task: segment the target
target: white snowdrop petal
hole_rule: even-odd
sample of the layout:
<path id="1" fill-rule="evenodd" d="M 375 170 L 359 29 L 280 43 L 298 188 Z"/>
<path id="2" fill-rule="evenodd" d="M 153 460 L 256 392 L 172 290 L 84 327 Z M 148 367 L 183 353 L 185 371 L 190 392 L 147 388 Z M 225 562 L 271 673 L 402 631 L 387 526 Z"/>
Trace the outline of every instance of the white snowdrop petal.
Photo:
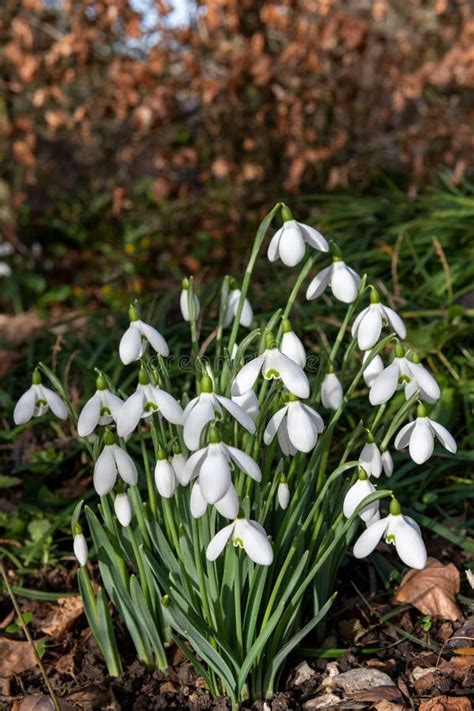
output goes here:
<path id="1" fill-rule="evenodd" d="M 229 445 L 225 445 L 226 450 L 228 451 L 231 457 L 240 469 L 256 481 L 260 483 L 262 476 L 261 471 L 259 466 L 251 456 L 241 450 Z"/>
<path id="2" fill-rule="evenodd" d="M 116 422 L 117 422 L 117 432 L 120 437 L 126 437 L 132 433 L 136 428 L 144 411 L 144 394 L 141 388 L 135 391 L 123 404 L 119 410 Z"/>
<path id="3" fill-rule="evenodd" d="M 410 437 L 409 448 L 409 454 L 413 461 L 418 464 L 422 464 L 430 458 L 433 452 L 434 446 L 434 438 L 426 417 L 417 419 Z"/>
<path id="4" fill-rule="evenodd" d="M 267 446 L 271 443 L 280 427 L 283 420 L 286 414 L 288 409 L 288 404 L 275 413 L 272 417 L 268 423 L 264 433 L 264 442 Z"/>
<path id="5" fill-rule="evenodd" d="M 372 348 L 379 340 L 382 328 L 382 318 L 379 310 L 375 308 L 370 308 L 368 312 L 364 317 L 358 326 L 357 335 L 359 348 L 362 350 L 367 350 Z"/>
<path id="6" fill-rule="evenodd" d="M 117 468 L 112 448 L 112 445 L 106 445 L 96 461 L 94 469 L 93 481 L 94 487 L 97 493 L 102 496 L 110 492 L 113 488 L 115 484 L 117 476 Z"/>
<path id="7" fill-rule="evenodd" d="M 377 354 L 364 369 L 363 373 L 363 377 L 365 382 L 368 387 L 371 387 L 377 377 L 384 369 L 382 358 Z M 368 359 L 370 355 L 371 351 L 366 351 L 364 354 L 363 363 L 365 364 Z"/>
<path id="8" fill-rule="evenodd" d="M 403 563 L 412 568 L 418 569 L 422 569 L 426 566 L 427 554 L 426 549 L 420 534 L 416 530 L 415 528 L 406 521 L 404 516 L 400 515 L 392 518 L 399 519 L 394 526 L 392 523 L 391 530 L 395 537 L 395 546 L 398 554 Z"/>
<path id="9" fill-rule="evenodd" d="M 207 547 L 206 552 L 206 558 L 211 561 L 215 561 L 222 552 L 234 529 L 235 523 L 233 522 L 222 529 L 212 538 Z"/>
<path id="10" fill-rule="evenodd" d="M 266 536 L 259 527 L 252 522 L 244 519 L 237 519 L 234 533 L 234 537 L 238 537 L 242 540 L 245 551 L 252 561 L 260 565 L 269 566 L 273 561 L 273 551 L 271 545 Z"/>
<path id="11" fill-rule="evenodd" d="M 113 420 L 117 423 L 118 414 L 124 402 L 121 398 L 110 392 L 111 391 L 105 390 L 102 395 L 103 401 L 105 405 L 110 411 L 112 415 Z"/>
<path id="12" fill-rule="evenodd" d="M 368 474 L 378 478 L 380 477 L 382 470 L 382 463 L 380 451 L 375 443 L 366 443 L 363 448 L 359 456 L 359 460 L 362 465 Z"/>
<path id="13" fill-rule="evenodd" d="M 220 447 L 211 445 L 208 449 L 208 453 L 201 465 L 199 473 L 199 483 L 202 495 L 209 504 L 214 504 L 224 496 L 228 490 L 231 484 L 231 476 L 228 461 Z"/>
<path id="14" fill-rule="evenodd" d="M 303 259 L 305 252 L 305 243 L 303 234 L 298 224 L 295 220 L 290 220 L 284 223 L 282 234 L 279 241 L 278 250 L 280 258 L 284 264 L 290 267 L 294 267 Z"/>
<path id="15" fill-rule="evenodd" d="M 175 474 L 169 461 L 165 459 L 156 461 L 154 473 L 155 483 L 160 496 L 164 498 L 170 498 L 174 495 L 177 485 Z"/>
<path id="16" fill-rule="evenodd" d="M 265 361 L 265 352 L 259 356 L 245 364 L 237 374 L 232 385 L 232 395 L 241 395 L 249 391 L 253 386 Z"/>
<path id="17" fill-rule="evenodd" d="M 300 404 L 303 409 L 309 416 L 313 422 L 316 428 L 318 435 L 324 431 L 324 422 L 322 418 L 319 413 L 309 406 L 302 403 Z"/>
<path id="18" fill-rule="evenodd" d="M 312 420 L 298 402 L 290 403 L 288 408 L 287 423 L 286 423 L 288 435 L 290 441 L 296 449 L 302 452 L 308 452 L 312 450 L 316 444 L 317 438 L 317 432 L 316 427 Z"/>
<path id="19" fill-rule="evenodd" d="M 200 467 L 207 455 L 208 448 L 206 447 L 193 453 L 188 459 L 185 465 L 183 475 L 183 480 L 187 482 L 198 475 Z"/>
<path id="20" fill-rule="evenodd" d="M 396 358 L 392 363 L 381 372 L 374 380 L 370 389 L 369 398 L 370 403 L 374 406 L 387 402 L 393 395 L 397 389 L 399 377 L 399 368 L 397 360 Z"/>
<path id="21" fill-rule="evenodd" d="M 295 362 L 302 368 L 304 368 L 306 364 L 306 355 L 304 347 L 301 341 L 295 332 L 291 331 L 283 334 L 281 341 L 280 348 L 281 353 L 282 353 Z"/>
<path id="22" fill-rule="evenodd" d="M 228 398 L 216 394 L 215 397 L 221 406 L 225 408 L 246 430 L 252 434 L 256 431 L 255 423 L 249 414 L 235 402 Z"/>
<path id="23" fill-rule="evenodd" d="M 438 384 L 434 378 L 421 363 L 415 363 L 409 362 L 409 368 L 421 390 L 430 398 L 430 401 L 434 402 L 439 399 L 441 392 Z"/>
<path id="24" fill-rule="evenodd" d="M 73 548 L 74 554 L 76 558 L 81 566 L 85 566 L 87 562 L 88 558 L 88 547 L 87 542 L 83 534 L 81 533 L 74 536 L 73 544 Z"/>
<path id="25" fill-rule="evenodd" d="M 353 549 L 353 553 L 356 558 L 363 558 L 369 555 L 374 550 L 381 539 L 388 525 L 388 518 L 386 517 L 374 522 L 363 532 L 357 540 Z"/>
<path id="26" fill-rule="evenodd" d="M 267 256 L 270 262 L 273 262 L 277 260 L 279 256 L 278 251 L 280 239 L 283 232 L 283 227 L 281 227 L 273 236 L 269 244 L 267 252 Z"/>
<path id="27" fill-rule="evenodd" d="M 277 369 L 286 388 L 296 396 L 304 399 L 309 397 L 310 391 L 308 379 L 302 368 L 296 363 L 282 353 L 278 353 L 277 362 L 276 360 Z"/>
<path id="28" fill-rule="evenodd" d="M 164 418 L 169 422 L 176 425 L 182 425 L 183 421 L 183 410 L 181 406 L 173 396 L 160 388 L 154 387 L 153 390 L 157 405 Z"/>
<path id="29" fill-rule="evenodd" d="M 183 438 L 186 445 L 190 450 L 195 450 L 199 448 L 201 434 L 205 426 L 214 419 L 214 409 L 210 400 L 206 398 L 202 398 L 197 402 L 184 420 Z"/>
<path id="30" fill-rule="evenodd" d="M 88 401 L 84 406 L 79 416 L 77 426 L 77 430 L 80 437 L 86 437 L 92 433 L 98 424 L 101 412 L 101 401 L 99 393 L 97 391 Z"/>
<path id="31" fill-rule="evenodd" d="M 132 512 L 130 502 L 128 497 L 126 493 L 122 493 L 116 495 L 114 502 L 114 510 L 118 520 L 120 524 L 124 527 L 126 527 L 130 524 L 132 516 Z"/>
<path id="32" fill-rule="evenodd" d="M 115 444 L 114 443 L 112 452 L 115 460 L 118 472 L 122 479 L 131 486 L 136 485 L 138 481 L 138 473 L 134 461 L 122 448 Z"/>
<path id="33" fill-rule="evenodd" d="M 285 455 L 290 456 L 296 456 L 297 450 L 291 442 L 288 433 L 286 420 L 284 420 L 278 430 L 277 435 L 279 444 L 282 451 Z"/>
<path id="34" fill-rule="evenodd" d="M 132 323 L 123 335 L 119 345 L 119 352 L 120 358 L 125 365 L 131 363 L 139 358 L 142 346 L 141 339 L 141 334 L 137 326 L 132 324 L 137 323 L 132 321 Z"/>
<path id="35" fill-rule="evenodd" d="M 190 508 L 192 516 L 196 519 L 202 517 L 206 513 L 207 507 L 207 503 L 202 494 L 198 482 L 195 482 L 192 488 L 190 499 Z"/>
<path id="36" fill-rule="evenodd" d="M 257 419 L 259 414 L 259 403 L 255 391 L 252 389 L 247 392 L 241 395 L 233 395 L 231 399 L 245 411 L 251 418 L 255 423 Z"/>
<path id="37" fill-rule="evenodd" d="M 382 309 L 391 327 L 399 337 L 399 338 L 404 339 L 406 338 L 406 327 L 403 321 L 397 313 L 387 306 L 381 306 Z"/>
<path id="38" fill-rule="evenodd" d="M 323 252 L 329 252 L 329 246 L 327 241 L 323 235 L 316 229 L 306 224 L 298 222 L 298 225 L 304 236 L 306 242 L 313 248 Z"/>
<path id="39" fill-rule="evenodd" d="M 155 351 L 164 357 L 167 357 L 169 354 L 169 349 L 165 339 L 163 337 L 155 328 L 147 324 L 140 320 L 140 328 L 147 340 Z"/>
<path id="40" fill-rule="evenodd" d="M 16 425 L 20 425 L 30 421 L 34 413 L 37 396 L 36 390 L 31 386 L 19 399 L 15 407 L 13 415 L 14 421 Z"/>
<path id="41" fill-rule="evenodd" d="M 457 453 L 457 445 L 454 439 L 448 430 L 442 425 L 428 418 L 430 426 L 435 435 L 440 442 L 449 452 L 453 453 Z"/>
<path id="42" fill-rule="evenodd" d="M 215 503 L 215 507 L 219 514 L 224 517 L 230 519 L 235 519 L 239 511 L 239 499 L 236 491 L 232 483 L 224 497 Z"/>
<path id="43" fill-rule="evenodd" d="M 329 284 L 332 272 L 333 266 L 332 265 L 322 270 L 313 278 L 308 287 L 306 293 L 306 300 L 314 300 L 323 293 Z"/>
<path id="44" fill-rule="evenodd" d="M 381 457 L 383 470 L 386 476 L 389 477 L 392 475 L 394 468 L 393 460 L 390 452 L 387 450 L 382 453 Z"/>
<path id="45" fill-rule="evenodd" d="M 290 498 L 290 491 L 287 482 L 280 482 L 278 486 L 277 495 L 278 500 L 280 507 L 284 510 L 286 510 L 289 504 Z"/>
<path id="46" fill-rule="evenodd" d="M 180 308 L 184 321 L 189 322 L 190 318 L 189 316 L 188 299 L 188 289 L 182 289 L 180 296 Z"/>
<path id="47" fill-rule="evenodd" d="M 352 326 L 351 333 L 351 334 L 354 339 L 357 335 L 358 329 L 362 320 L 368 312 L 370 307 L 367 307 L 361 311 L 356 318 Z"/>
<path id="48" fill-rule="evenodd" d="M 242 310 L 240 320 L 240 324 L 246 328 L 250 328 L 252 324 L 253 320 L 253 310 L 248 299 L 245 299 Z M 240 299 L 240 293 L 239 296 Z"/>
<path id="49" fill-rule="evenodd" d="M 368 496 L 375 491 L 375 489 L 369 480 L 357 480 L 348 490 L 344 499 L 343 506 L 343 513 L 346 518 L 350 518 L 361 502 Z M 372 518 L 378 509 L 378 502 L 374 502 L 363 509 L 359 515 L 362 520 L 366 522 Z"/>
<path id="50" fill-rule="evenodd" d="M 344 263 L 340 262 L 335 262 L 331 278 L 331 289 L 335 297 L 340 301 L 347 304 L 352 303 L 357 298 L 358 292 L 358 283 L 354 278 L 350 271 L 346 267 Z"/>
<path id="51" fill-rule="evenodd" d="M 68 415 L 67 407 L 62 399 L 55 392 L 48 388 L 42 385 L 42 389 L 47 403 L 54 414 L 59 418 L 63 420 L 67 419 Z"/>
<path id="52" fill-rule="evenodd" d="M 321 388 L 321 398 L 323 406 L 328 409 L 337 410 L 343 402 L 343 390 L 340 382 L 335 373 L 329 373 L 324 376 Z"/>
<path id="53" fill-rule="evenodd" d="M 397 450 L 403 449 L 407 447 L 409 443 L 411 435 L 417 421 L 412 421 L 403 426 L 396 436 L 394 445 Z"/>
<path id="54" fill-rule="evenodd" d="M 179 454 L 174 454 L 171 461 L 171 465 L 173 469 L 175 475 L 180 485 L 184 486 L 188 484 L 190 479 L 187 478 L 187 474 L 186 469 L 187 458 L 181 453 Z"/>

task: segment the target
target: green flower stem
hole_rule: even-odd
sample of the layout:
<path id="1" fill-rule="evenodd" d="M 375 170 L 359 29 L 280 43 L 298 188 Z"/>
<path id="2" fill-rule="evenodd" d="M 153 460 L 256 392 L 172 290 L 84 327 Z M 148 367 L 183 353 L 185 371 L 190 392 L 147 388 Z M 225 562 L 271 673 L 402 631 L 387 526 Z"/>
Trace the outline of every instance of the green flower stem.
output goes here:
<path id="1" fill-rule="evenodd" d="M 234 596 L 235 628 L 236 647 L 239 660 L 243 660 L 243 646 L 242 623 L 241 598 L 241 574 L 240 567 L 241 563 L 240 560 L 239 549 L 234 549 L 234 574 L 233 578 Z"/>
<path id="2" fill-rule="evenodd" d="M 141 451 L 144 465 L 150 509 L 153 519 L 157 520 L 158 516 L 156 495 L 155 490 L 155 485 L 153 475 L 151 471 L 146 444 L 144 433 L 140 432 Z"/>
<path id="3" fill-rule="evenodd" d="M 314 252 L 306 261 L 297 278 L 293 287 L 282 315 L 282 319 L 288 319 L 297 297 L 302 284 L 314 264 L 321 254 L 318 252 Z M 277 340 L 282 336 L 282 321 L 279 326 Z"/>
<path id="4" fill-rule="evenodd" d="M 359 304 L 362 297 L 366 290 L 367 275 L 363 275 L 359 289 L 359 293 L 355 301 L 349 305 L 344 319 L 339 330 L 329 357 L 330 363 L 334 363 L 339 349 L 347 330 L 348 325 L 352 320 L 355 310 Z"/>
<path id="5" fill-rule="evenodd" d="M 194 277 L 189 277 L 189 286 L 187 296 L 189 315 L 189 319 L 191 335 L 192 348 L 195 359 L 199 357 L 199 347 L 197 326 L 196 312 L 194 298 Z"/>
<path id="6" fill-rule="evenodd" d="M 241 314 L 243 309 L 245 299 L 247 295 L 254 266 L 268 229 L 275 215 L 281 207 L 281 203 L 277 203 L 262 221 L 257 231 L 253 245 L 249 261 L 243 278 L 240 297 L 233 323 L 231 333 L 229 339 L 228 348 L 230 354 L 236 341 L 239 327 Z"/>
<path id="7" fill-rule="evenodd" d="M 216 358 L 219 359 L 221 355 L 222 344 L 223 328 L 224 319 L 227 308 L 228 299 L 230 287 L 230 276 L 225 276 L 222 284 L 220 298 L 219 312 L 217 329 L 216 334 Z"/>

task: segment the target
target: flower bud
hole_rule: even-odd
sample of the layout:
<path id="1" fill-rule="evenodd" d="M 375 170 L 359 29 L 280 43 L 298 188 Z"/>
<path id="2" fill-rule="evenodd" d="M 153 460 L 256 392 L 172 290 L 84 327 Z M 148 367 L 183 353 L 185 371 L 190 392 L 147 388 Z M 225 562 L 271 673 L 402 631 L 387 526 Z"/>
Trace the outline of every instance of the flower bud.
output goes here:
<path id="1" fill-rule="evenodd" d="M 285 479 L 282 479 L 279 484 L 277 494 L 280 507 L 284 510 L 288 507 L 290 499 L 290 491 Z"/>
<path id="2" fill-rule="evenodd" d="M 127 493 L 118 493 L 115 498 L 114 503 L 114 507 L 115 513 L 120 524 L 124 527 L 126 527 L 130 524 L 132 516 L 132 512 L 130 502 Z"/>
<path id="3" fill-rule="evenodd" d="M 85 537 L 82 533 L 76 533 L 74 537 L 73 544 L 73 548 L 74 554 L 77 560 L 82 567 L 86 565 L 88 558 L 88 546 Z"/>

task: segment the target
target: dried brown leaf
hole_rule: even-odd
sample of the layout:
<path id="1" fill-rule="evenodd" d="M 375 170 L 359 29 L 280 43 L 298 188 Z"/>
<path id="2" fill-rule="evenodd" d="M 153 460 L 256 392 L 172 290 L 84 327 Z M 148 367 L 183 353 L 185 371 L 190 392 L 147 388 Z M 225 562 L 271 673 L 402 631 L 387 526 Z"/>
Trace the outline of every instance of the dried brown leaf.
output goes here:
<path id="1" fill-rule="evenodd" d="M 8 678 L 16 673 L 21 673 L 30 669 L 36 665 L 37 661 L 33 647 L 26 641 L 18 641 L 0 637 L 0 677 Z"/>
<path id="2" fill-rule="evenodd" d="M 459 572 L 454 564 L 443 565 L 438 559 L 428 558 L 426 567 L 422 570 L 411 570 L 404 576 L 395 596 L 395 601 L 402 604 L 409 603 L 424 614 L 447 620 L 456 620 L 462 618 L 462 613 L 456 601 L 456 595 L 460 588 L 460 576 Z"/>
<path id="3" fill-rule="evenodd" d="M 437 696 L 426 701 L 422 701 L 419 708 L 419 711 L 472 711 L 472 706 L 470 700 L 466 697 L 459 697 Z"/>
<path id="4" fill-rule="evenodd" d="M 77 597 L 63 598 L 59 599 L 57 604 L 50 612 L 44 620 L 42 624 L 41 629 L 44 633 L 52 637 L 57 640 L 61 640 L 65 634 L 71 627 L 75 621 L 83 613 L 83 605 L 81 597 Z"/>

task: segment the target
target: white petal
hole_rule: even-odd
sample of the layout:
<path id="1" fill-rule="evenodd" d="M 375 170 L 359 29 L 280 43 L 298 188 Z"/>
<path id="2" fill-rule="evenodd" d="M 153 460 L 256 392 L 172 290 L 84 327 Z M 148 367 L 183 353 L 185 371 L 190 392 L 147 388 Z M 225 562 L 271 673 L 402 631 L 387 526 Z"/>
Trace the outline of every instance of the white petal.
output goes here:
<path id="1" fill-rule="evenodd" d="M 114 444 L 113 446 L 113 454 L 116 464 L 118 472 L 123 480 L 128 484 L 132 486 L 137 484 L 138 480 L 138 475 L 136 467 L 131 457 L 122 449 L 119 446 Z"/>
<path id="2" fill-rule="evenodd" d="M 407 331 L 405 325 L 403 321 L 397 313 L 387 306 L 381 306 L 382 309 L 391 327 L 395 332 L 401 339 L 405 339 Z"/>
<path id="3" fill-rule="evenodd" d="M 366 480 L 357 480 L 348 490 L 344 499 L 343 506 L 343 513 L 346 518 L 350 518 L 360 503 L 368 496 L 376 490 L 368 479 Z M 362 510 L 359 515 L 364 522 L 368 522 L 378 510 L 378 502 L 374 502 Z"/>
<path id="4" fill-rule="evenodd" d="M 272 442 L 276 434 L 279 429 L 283 419 L 286 415 L 288 408 L 288 404 L 275 413 L 269 421 L 264 433 L 264 442 L 267 446 Z"/>
<path id="5" fill-rule="evenodd" d="M 377 377 L 384 369 L 382 358 L 377 354 L 371 361 L 368 366 L 363 370 L 363 376 L 365 383 L 370 388 Z M 371 351 L 369 350 L 364 353 L 363 361 L 364 365 L 368 359 L 370 355 Z"/>
<path id="6" fill-rule="evenodd" d="M 169 349 L 167 344 L 165 340 L 161 334 L 153 327 L 147 324 L 140 320 L 140 328 L 142 332 L 154 350 L 165 358 L 169 355 Z"/>
<path id="7" fill-rule="evenodd" d="M 181 453 L 179 454 L 174 454 L 172 458 L 171 463 L 174 473 L 179 483 L 183 486 L 187 485 L 190 481 L 185 477 L 187 476 L 186 469 L 187 458 Z"/>
<path id="8" fill-rule="evenodd" d="M 76 558 L 81 566 L 85 566 L 87 562 L 88 558 L 88 548 L 87 541 L 82 533 L 74 536 L 73 546 L 74 554 Z"/>
<path id="9" fill-rule="evenodd" d="M 181 406 L 174 397 L 165 391 L 157 387 L 153 387 L 153 392 L 156 402 L 163 417 L 170 423 L 178 425 L 182 425 L 183 421 L 183 410 Z"/>
<path id="10" fill-rule="evenodd" d="M 348 270 L 343 262 L 335 262 L 331 278 L 331 289 L 335 297 L 340 301 L 344 303 L 352 303 L 357 298 L 359 282 L 354 277 L 350 271 Z"/>
<path id="11" fill-rule="evenodd" d="M 235 523 L 233 522 L 222 529 L 212 538 L 207 547 L 206 552 L 206 558 L 211 561 L 216 560 L 218 556 L 222 553 L 226 544 L 234 529 Z"/>
<path id="12" fill-rule="evenodd" d="M 434 378 L 421 363 L 415 363 L 409 362 L 409 368 L 421 390 L 429 397 L 431 402 L 438 400 L 441 394 L 439 386 Z"/>
<path id="13" fill-rule="evenodd" d="M 253 310 L 249 301 L 245 298 L 242 310 L 240 320 L 240 324 L 246 328 L 250 328 L 252 324 L 253 320 Z M 240 299 L 240 294 L 239 297 Z"/>
<path id="14" fill-rule="evenodd" d="M 279 244 L 281 236 L 283 232 L 283 225 L 273 236 L 270 242 L 268 247 L 267 256 L 270 262 L 275 262 L 279 257 Z"/>
<path id="15" fill-rule="evenodd" d="M 367 350 L 372 348 L 378 341 L 382 330 L 382 318 L 379 310 L 372 306 L 361 321 L 358 327 L 357 334 L 359 348 L 362 350 Z"/>
<path id="16" fill-rule="evenodd" d="M 114 502 L 114 510 L 118 520 L 120 524 L 124 527 L 126 527 L 130 524 L 132 516 L 132 512 L 130 502 L 128 497 L 126 493 L 122 493 L 116 495 Z"/>
<path id="17" fill-rule="evenodd" d="M 67 419 L 68 415 L 67 407 L 61 398 L 55 392 L 48 388 L 42 385 L 42 388 L 46 401 L 54 414 L 59 418 L 64 420 Z"/>
<path id="18" fill-rule="evenodd" d="M 305 404 L 301 403 L 301 406 L 304 410 L 309 416 L 315 425 L 318 434 L 324 432 L 324 422 L 322 418 L 317 411 Z"/>
<path id="19" fill-rule="evenodd" d="M 383 452 L 381 457 L 383 470 L 386 476 L 389 477 L 392 475 L 394 468 L 393 460 L 389 451 L 387 450 Z"/>
<path id="20" fill-rule="evenodd" d="M 144 394 L 142 389 L 137 389 L 123 404 L 119 411 L 117 418 L 117 432 L 120 437 L 126 437 L 134 431 L 138 424 L 143 413 L 145 404 L 144 399 Z"/>
<path id="21" fill-rule="evenodd" d="M 399 370 L 398 359 L 395 359 L 392 363 L 381 372 L 374 380 L 370 390 L 369 397 L 370 403 L 375 406 L 387 402 L 393 395 L 397 389 L 400 371 Z"/>
<path id="22" fill-rule="evenodd" d="M 177 485 L 176 478 L 172 467 L 169 461 L 165 459 L 156 461 L 154 473 L 155 483 L 159 494 L 164 498 L 170 498 L 174 495 Z"/>
<path id="23" fill-rule="evenodd" d="M 245 519 L 236 519 L 234 537 L 238 537 L 242 540 L 245 552 L 256 564 L 267 566 L 273 562 L 273 550 L 266 536 L 262 532 L 260 527 L 258 527 L 252 522 Z"/>
<path id="24" fill-rule="evenodd" d="M 361 311 L 356 318 L 352 326 L 351 333 L 354 338 L 357 336 L 358 329 L 362 320 L 368 312 L 370 308 L 371 307 L 367 307 Z"/>
<path id="25" fill-rule="evenodd" d="M 131 325 L 138 323 L 133 321 L 123 335 L 120 342 L 119 351 L 120 358 L 125 365 L 126 365 L 138 359 L 142 348 L 140 331 L 136 325 Z"/>
<path id="26" fill-rule="evenodd" d="M 398 433 L 396 437 L 394 445 L 397 450 L 403 449 L 407 447 L 409 443 L 411 435 L 416 423 L 414 421 L 406 424 Z"/>
<path id="27" fill-rule="evenodd" d="M 115 422 L 117 422 L 118 414 L 121 408 L 124 403 L 122 399 L 114 394 L 107 390 L 102 393 L 102 398 L 105 405 L 110 411 Z"/>
<path id="28" fill-rule="evenodd" d="M 369 555 L 375 549 L 386 529 L 389 523 L 388 516 L 371 524 L 361 535 L 356 542 L 353 549 L 353 553 L 356 558 L 363 558 Z"/>
<path id="29" fill-rule="evenodd" d="M 216 394 L 215 397 L 219 403 L 221 405 L 249 432 L 252 434 L 255 432 L 255 423 L 249 414 L 246 413 L 239 405 L 228 398 Z"/>
<path id="30" fill-rule="evenodd" d="M 188 289 L 182 289 L 180 296 L 180 308 L 184 321 L 189 322 L 190 318 L 189 319 L 188 296 Z"/>
<path id="31" fill-rule="evenodd" d="M 110 492 L 113 488 L 115 484 L 117 476 L 117 468 L 113 452 L 112 445 L 106 445 L 95 463 L 93 481 L 96 492 L 101 496 L 102 496 Z"/>
<path id="32" fill-rule="evenodd" d="M 257 419 L 259 414 L 259 404 L 258 399 L 253 389 L 252 389 L 242 395 L 233 395 L 231 399 L 238 405 L 251 417 L 255 423 Z"/>
<path id="33" fill-rule="evenodd" d="M 208 503 L 214 504 L 226 494 L 231 484 L 231 477 L 229 465 L 227 459 L 222 450 L 218 445 L 209 445 L 207 456 L 200 467 L 199 476 L 199 483 L 202 495 Z"/>
<path id="34" fill-rule="evenodd" d="M 191 513 L 194 518 L 199 518 L 203 516 L 206 512 L 207 508 L 207 503 L 202 495 L 198 482 L 194 483 L 191 493 L 190 502 L 190 507 Z"/>
<path id="35" fill-rule="evenodd" d="M 240 469 L 256 481 L 260 483 L 262 476 L 261 471 L 259 466 L 251 456 L 241 450 L 228 445 L 224 445 L 232 459 Z"/>
<path id="36" fill-rule="evenodd" d="M 186 445 L 190 450 L 195 450 L 199 448 L 201 434 L 205 426 L 214 419 L 214 410 L 211 400 L 201 396 L 199 400 L 194 406 L 187 417 L 184 420 L 183 438 Z"/>
<path id="37" fill-rule="evenodd" d="M 422 464 L 430 458 L 433 452 L 434 446 L 434 437 L 429 425 L 428 418 L 422 417 L 417 419 L 410 437 L 409 448 L 409 453 L 412 460 L 418 464 Z"/>
<path id="38" fill-rule="evenodd" d="M 277 351 L 276 365 L 277 369 L 286 388 L 292 393 L 298 397 L 303 398 L 308 398 L 310 393 L 309 382 L 302 368 L 292 360 L 283 354 Z"/>
<path id="39" fill-rule="evenodd" d="M 291 331 L 283 334 L 280 345 L 280 351 L 289 358 L 298 364 L 302 368 L 304 368 L 306 364 L 306 355 L 304 347 L 301 341 L 295 332 Z"/>
<path id="40" fill-rule="evenodd" d="M 77 427 L 78 433 L 80 437 L 86 437 L 92 433 L 97 426 L 99 421 L 101 410 L 101 399 L 99 394 L 97 391 L 91 399 L 85 404 L 78 419 Z"/>
<path id="41" fill-rule="evenodd" d="M 34 413 L 37 396 L 36 390 L 31 387 L 19 399 L 15 407 L 13 415 L 14 421 L 16 425 L 24 424 L 32 418 Z"/>
<path id="42" fill-rule="evenodd" d="M 287 424 L 286 420 L 284 420 L 278 430 L 277 435 L 279 444 L 282 451 L 285 455 L 290 456 L 296 456 L 297 450 L 291 442 L 288 435 Z"/>
<path id="43" fill-rule="evenodd" d="M 287 483 L 280 482 L 278 486 L 277 494 L 278 502 L 280 506 L 283 510 L 286 510 L 289 504 L 290 498 L 290 491 Z"/>
<path id="44" fill-rule="evenodd" d="M 316 444 L 317 438 L 317 430 L 312 420 L 298 402 L 289 403 L 287 419 L 287 430 L 290 441 L 296 449 L 302 452 L 308 452 L 312 450 Z"/>
<path id="45" fill-rule="evenodd" d="M 442 425 L 428 418 L 431 429 L 432 429 L 437 438 L 441 443 L 449 452 L 453 453 L 457 453 L 457 445 L 454 439 L 447 429 Z"/>
<path id="46" fill-rule="evenodd" d="M 380 451 L 375 443 L 366 443 L 361 452 L 359 458 L 359 460 L 368 474 L 378 478 L 380 477 L 382 470 L 382 463 Z"/>
<path id="47" fill-rule="evenodd" d="M 239 499 L 236 491 L 232 483 L 224 496 L 224 497 L 215 503 L 215 507 L 221 516 L 230 519 L 234 519 L 238 515 L 239 509 Z"/>
<path id="48" fill-rule="evenodd" d="M 305 251 L 305 243 L 303 234 L 298 224 L 295 220 L 289 220 L 284 223 L 283 230 L 278 246 L 278 250 L 280 258 L 285 265 L 292 267 L 296 265 L 303 259 Z"/>
<path id="49" fill-rule="evenodd" d="M 324 376 L 321 388 L 321 398 L 323 406 L 328 409 L 337 410 L 343 402 L 343 390 L 340 382 L 335 373 L 329 373 Z"/>
<path id="50" fill-rule="evenodd" d="M 197 476 L 199 472 L 201 465 L 207 455 L 208 449 L 209 448 L 205 447 L 193 453 L 188 459 L 185 466 L 184 471 L 182 476 L 184 481 L 187 483 L 193 478 Z"/>
<path id="51" fill-rule="evenodd" d="M 253 386 L 257 378 L 265 360 L 265 353 L 264 353 L 245 364 L 237 374 L 232 384 L 232 395 L 241 395 L 249 391 Z"/>
<path id="52" fill-rule="evenodd" d="M 408 523 L 402 515 L 392 517 L 398 519 L 395 525 L 392 524 L 391 529 L 395 537 L 395 546 L 398 554 L 403 563 L 412 568 L 421 569 L 425 567 L 427 558 L 427 554 L 425 546 L 421 536 L 413 526 Z"/>
<path id="53" fill-rule="evenodd" d="M 319 231 L 312 227 L 306 224 L 298 222 L 298 225 L 302 231 L 306 242 L 313 248 L 323 252 L 329 252 L 329 246 L 326 239 Z"/>
<path id="54" fill-rule="evenodd" d="M 314 277 L 310 283 L 306 292 L 306 300 L 312 300 L 316 298 L 322 294 L 328 286 L 332 273 L 333 265 L 332 265 L 322 270 Z"/>

